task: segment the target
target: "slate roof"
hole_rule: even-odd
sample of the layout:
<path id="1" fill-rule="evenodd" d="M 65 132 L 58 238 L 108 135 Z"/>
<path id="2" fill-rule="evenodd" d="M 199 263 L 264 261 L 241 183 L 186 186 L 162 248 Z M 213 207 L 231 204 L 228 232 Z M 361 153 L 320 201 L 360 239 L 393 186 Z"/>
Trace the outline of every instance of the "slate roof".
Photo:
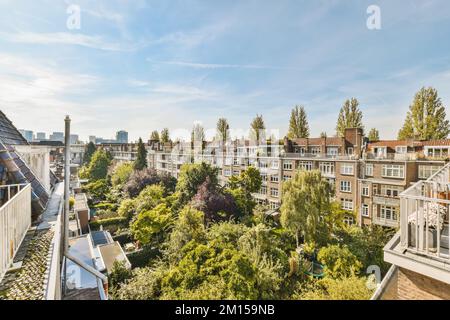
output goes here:
<path id="1" fill-rule="evenodd" d="M 16 128 L 11 121 L 7 118 L 5 114 L 0 110 L 0 139 L 4 144 L 9 145 L 27 145 L 28 143 L 24 137 L 22 135 Z"/>

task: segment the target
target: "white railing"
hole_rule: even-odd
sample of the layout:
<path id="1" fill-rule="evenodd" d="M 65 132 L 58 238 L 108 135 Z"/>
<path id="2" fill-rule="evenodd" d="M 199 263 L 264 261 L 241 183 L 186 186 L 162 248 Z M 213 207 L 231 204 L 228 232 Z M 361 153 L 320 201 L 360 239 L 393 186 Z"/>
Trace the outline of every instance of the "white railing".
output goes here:
<path id="1" fill-rule="evenodd" d="M 408 251 L 437 260 L 449 263 L 450 259 L 449 249 L 450 245 L 449 229 L 450 195 L 450 164 L 448 164 L 425 181 L 420 181 L 416 183 L 400 195 L 401 219 L 400 224 L 401 242 L 401 246 Z"/>
<path id="2" fill-rule="evenodd" d="M 0 186 L 0 189 L 5 190 L 8 200 L 0 209 L 0 279 L 2 279 L 7 270 L 11 265 L 15 255 L 31 224 L 31 186 L 29 185 L 12 185 Z M 18 192 L 12 195 L 14 189 Z"/>

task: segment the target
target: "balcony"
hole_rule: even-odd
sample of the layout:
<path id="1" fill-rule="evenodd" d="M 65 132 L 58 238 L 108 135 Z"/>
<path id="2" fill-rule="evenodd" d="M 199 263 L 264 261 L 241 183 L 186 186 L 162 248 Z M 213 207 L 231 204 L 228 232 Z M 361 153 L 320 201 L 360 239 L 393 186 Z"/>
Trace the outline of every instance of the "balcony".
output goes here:
<path id="1" fill-rule="evenodd" d="M 31 224 L 31 184 L 18 184 L 16 185 L 8 185 L 0 186 L 0 193 L 2 193 L 6 201 L 0 209 L 0 280 L 2 279 L 8 269 L 12 266 L 13 260 Z"/>
<path id="2" fill-rule="evenodd" d="M 316 154 L 308 153 L 283 153 L 280 155 L 284 158 L 293 159 L 303 159 L 301 158 L 309 159 L 316 159 L 335 160 L 357 160 L 359 156 L 355 155 L 340 155 L 328 154 L 320 153 Z"/>
<path id="3" fill-rule="evenodd" d="M 372 199 L 374 204 L 390 206 L 399 206 L 400 204 L 400 199 L 397 197 L 390 196 L 386 196 L 378 194 L 379 195 L 374 195 Z"/>
<path id="4" fill-rule="evenodd" d="M 375 215 L 374 215 L 372 219 L 373 224 L 379 225 L 381 226 L 393 228 L 397 228 L 399 225 L 399 221 L 396 219 L 383 217 Z"/>
<path id="5" fill-rule="evenodd" d="M 417 160 L 419 156 L 418 157 L 418 153 L 408 152 L 410 153 L 394 153 L 380 154 L 376 154 L 371 152 L 367 152 L 364 156 L 365 159 L 372 160 L 383 160 L 404 161 L 408 161 Z"/>
<path id="6" fill-rule="evenodd" d="M 385 246 L 385 260 L 400 267 L 408 269 L 438 280 L 450 284 L 450 261 L 449 248 L 450 244 L 449 233 L 450 179 L 450 164 L 448 164 L 425 181 L 420 181 L 416 183 L 400 195 L 400 232 Z"/>

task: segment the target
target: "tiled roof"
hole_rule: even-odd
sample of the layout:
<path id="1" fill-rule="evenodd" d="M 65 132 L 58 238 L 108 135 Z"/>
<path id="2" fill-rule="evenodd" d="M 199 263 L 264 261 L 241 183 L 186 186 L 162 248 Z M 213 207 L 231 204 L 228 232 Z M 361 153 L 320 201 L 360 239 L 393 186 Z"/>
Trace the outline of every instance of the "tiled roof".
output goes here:
<path id="1" fill-rule="evenodd" d="M 374 142 L 370 142 L 368 145 L 369 148 L 371 148 L 379 146 L 383 146 L 391 148 L 395 148 L 397 146 L 408 146 L 412 147 L 433 146 L 450 146 L 450 139 L 443 139 L 439 140 L 426 140 L 422 141 L 416 140 L 382 140 Z"/>
<path id="2" fill-rule="evenodd" d="M 6 116 L 1 110 L 0 113 L 0 140 L 7 145 L 27 145 L 28 143 L 26 140 L 13 124 Z"/>
<path id="3" fill-rule="evenodd" d="M 441 140 L 433 140 L 423 141 L 421 142 L 423 146 L 450 146 L 450 139 L 443 139 Z"/>
<path id="4" fill-rule="evenodd" d="M 325 138 L 303 138 L 293 139 L 293 142 L 297 145 L 301 146 L 306 145 L 334 145 L 339 146 L 343 145 L 343 139 L 338 137 L 329 137 Z"/>

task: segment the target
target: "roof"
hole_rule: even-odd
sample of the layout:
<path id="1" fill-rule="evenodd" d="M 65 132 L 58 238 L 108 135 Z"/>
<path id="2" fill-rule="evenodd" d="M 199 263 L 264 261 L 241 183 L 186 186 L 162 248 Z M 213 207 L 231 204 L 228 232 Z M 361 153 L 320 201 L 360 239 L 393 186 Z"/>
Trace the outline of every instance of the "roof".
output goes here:
<path id="1" fill-rule="evenodd" d="M 6 116 L 1 110 L 0 112 L 0 139 L 4 144 L 9 145 L 28 145 L 27 141 L 17 129 L 13 124 Z"/>
<path id="2" fill-rule="evenodd" d="M 339 146 L 344 145 L 344 139 L 339 137 L 332 137 L 322 138 L 318 137 L 320 138 L 299 138 L 291 140 L 297 145 L 301 145 L 299 146 L 306 145 L 327 145 L 331 146 L 332 145 Z"/>
<path id="3" fill-rule="evenodd" d="M 369 148 L 376 147 L 386 147 L 393 148 L 393 149 L 397 146 L 421 147 L 424 146 L 450 146 L 450 139 L 443 139 L 439 140 L 425 140 L 421 141 L 417 140 L 382 140 L 374 142 L 369 142 L 368 145 Z"/>

